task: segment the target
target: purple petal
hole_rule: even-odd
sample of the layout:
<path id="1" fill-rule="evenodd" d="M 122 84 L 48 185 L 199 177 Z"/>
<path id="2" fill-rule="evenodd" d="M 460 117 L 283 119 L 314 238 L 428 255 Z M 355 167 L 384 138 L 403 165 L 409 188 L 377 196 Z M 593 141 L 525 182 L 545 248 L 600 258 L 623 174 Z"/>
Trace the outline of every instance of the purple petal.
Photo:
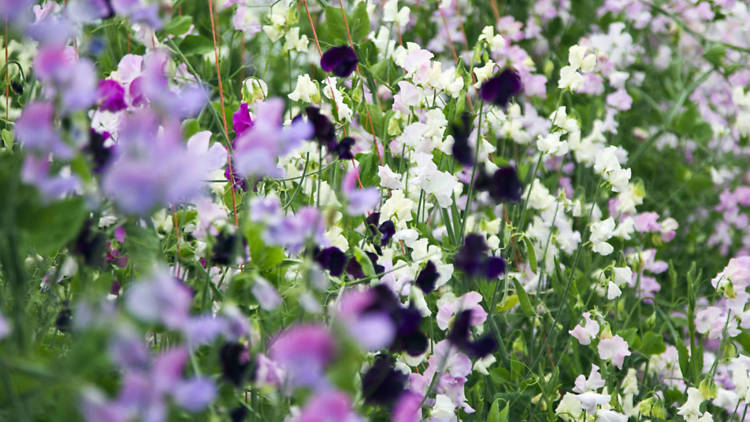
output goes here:
<path id="1" fill-rule="evenodd" d="M 356 54 L 352 48 L 346 45 L 341 45 L 328 50 L 322 55 L 320 64 L 322 69 L 327 72 L 332 72 L 339 77 L 348 77 L 356 68 L 358 61 Z"/>

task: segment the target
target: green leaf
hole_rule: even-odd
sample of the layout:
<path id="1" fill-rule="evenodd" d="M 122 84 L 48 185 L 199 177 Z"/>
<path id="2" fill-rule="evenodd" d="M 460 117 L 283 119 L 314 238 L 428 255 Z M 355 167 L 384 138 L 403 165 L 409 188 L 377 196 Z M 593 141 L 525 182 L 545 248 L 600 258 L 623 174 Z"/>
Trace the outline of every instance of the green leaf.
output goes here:
<path id="1" fill-rule="evenodd" d="M 519 300 L 522 310 L 527 316 L 534 316 L 534 312 L 530 303 L 529 298 L 522 285 L 514 278 L 513 281 Z"/>
<path id="2" fill-rule="evenodd" d="M 375 152 L 364 154 L 357 154 L 356 159 L 359 163 L 359 167 L 360 179 L 364 187 L 376 185 L 376 179 L 378 171 L 378 165 L 379 163 L 377 155 Z"/>
<path id="3" fill-rule="evenodd" d="M 244 230 L 244 234 L 248 242 L 248 246 L 253 263 L 262 271 L 268 271 L 274 268 L 284 260 L 285 256 L 283 250 L 277 246 L 267 246 L 262 239 L 262 233 L 264 229 L 263 225 L 250 223 Z"/>
<path id="4" fill-rule="evenodd" d="M 183 134 L 186 139 L 191 137 L 196 133 L 200 131 L 199 123 L 197 119 L 186 119 L 182 124 L 182 128 Z"/>
<path id="5" fill-rule="evenodd" d="M 663 353 L 666 349 L 663 338 L 660 334 L 653 332 L 647 332 L 642 338 L 640 349 L 641 352 L 646 355 L 654 355 Z"/>
<path id="6" fill-rule="evenodd" d="M 156 234 L 153 230 L 144 228 L 137 224 L 132 223 L 127 225 L 125 228 L 127 235 L 125 241 L 125 247 L 129 257 L 129 261 L 134 271 L 141 272 L 149 270 L 155 259 L 161 255 L 161 248 L 159 240 Z"/>
<path id="7" fill-rule="evenodd" d="M 353 42 L 357 42 L 365 38 L 370 31 L 370 22 L 365 1 L 360 1 L 355 7 L 349 20 L 350 28 L 350 32 Z"/>
<path id="8" fill-rule="evenodd" d="M 184 34 L 188 31 L 193 23 L 193 19 L 192 16 L 186 15 L 175 17 L 164 25 L 163 31 L 169 34 L 177 36 Z"/>
<path id="9" fill-rule="evenodd" d="M 508 422 L 509 404 L 506 400 L 506 403 L 502 410 L 499 409 L 501 398 L 497 398 L 493 402 L 488 415 L 487 422 Z"/>
<path id="10" fill-rule="evenodd" d="M 681 343 L 677 343 L 676 346 L 678 353 L 678 358 L 680 369 L 684 379 L 690 379 L 689 366 L 689 358 L 688 351 L 685 345 Z"/>
<path id="11" fill-rule="evenodd" d="M 526 248 L 529 265 L 532 272 L 535 273 L 537 272 L 537 262 L 534 248 L 531 241 L 528 237 L 524 237 L 524 241 Z"/>
<path id="12" fill-rule="evenodd" d="M 355 258 L 360 265 L 364 274 L 368 277 L 374 277 L 376 274 L 372 263 L 370 259 L 365 252 L 360 249 L 355 247 L 354 252 Z"/>
<path id="13" fill-rule="evenodd" d="M 213 44 L 211 40 L 206 37 L 197 35 L 187 35 L 180 44 L 180 49 L 185 56 L 194 55 L 202 55 L 211 52 L 213 49 Z"/>
<path id="14" fill-rule="evenodd" d="M 77 197 L 65 199 L 46 205 L 31 207 L 18 214 L 18 222 L 20 227 L 25 230 L 26 236 L 33 247 L 42 255 L 49 254 L 61 248 L 76 237 L 88 213 L 83 198 Z"/>
<path id="15" fill-rule="evenodd" d="M 1 133 L 3 142 L 5 147 L 7 150 L 11 150 L 13 146 L 14 142 L 13 135 L 9 130 L 3 129 Z"/>

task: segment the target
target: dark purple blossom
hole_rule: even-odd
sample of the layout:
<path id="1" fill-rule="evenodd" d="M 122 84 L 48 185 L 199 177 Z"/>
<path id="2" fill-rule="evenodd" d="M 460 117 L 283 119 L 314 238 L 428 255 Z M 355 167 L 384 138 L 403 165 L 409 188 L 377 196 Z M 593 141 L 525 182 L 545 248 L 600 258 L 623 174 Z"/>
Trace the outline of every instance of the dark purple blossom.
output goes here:
<path id="1" fill-rule="evenodd" d="M 492 176 L 486 175 L 483 169 L 477 179 L 476 186 L 478 190 L 487 191 L 492 198 L 500 202 L 520 202 L 523 189 L 515 168 L 508 166 L 499 168 Z"/>
<path id="2" fill-rule="evenodd" d="M 327 72 L 331 72 L 338 77 L 348 77 L 356 68 L 358 61 L 356 54 L 352 48 L 346 45 L 343 45 L 331 48 L 322 55 L 320 64 L 322 69 Z"/>
<path id="3" fill-rule="evenodd" d="M 342 274 L 347 258 L 345 254 L 337 247 L 328 247 L 316 253 L 314 259 L 325 269 L 329 270 L 330 274 L 337 277 Z"/>
<path id="4" fill-rule="evenodd" d="M 488 250 L 484 237 L 477 234 L 468 234 L 464 240 L 464 244 L 459 250 L 454 259 L 454 265 L 466 274 L 470 276 L 482 276 L 489 279 L 494 279 L 505 272 L 505 262 L 501 257 L 489 256 L 485 256 Z"/>
<path id="5" fill-rule="evenodd" d="M 511 98 L 519 94 L 523 88 L 520 76 L 517 72 L 509 68 L 507 68 L 484 82 L 480 89 L 480 94 L 483 101 L 488 102 L 503 107 L 507 106 Z"/>
<path id="6" fill-rule="evenodd" d="M 498 343 L 491 335 L 486 335 L 480 338 L 475 341 L 471 339 L 471 333 L 472 309 L 467 309 L 459 313 L 455 318 L 452 326 L 448 333 L 447 338 L 454 346 L 475 358 L 482 358 L 492 353 L 497 349 Z"/>
<path id="7" fill-rule="evenodd" d="M 461 113 L 461 124 L 454 123 L 451 125 L 454 141 L 452 148 L 452 154 L 457 161 L 462 164 L 468 166 L 473 164 L 473 155 L 471 146 L 469 144 L 469 137 L 472 131 L 471 122 L 471 115 L 467 112 Z"/>
<path id="8" fill-rule="evenodd" d="M 252 365 L 249 352 L 246 346 L 237 342 L 227 342 L 221 348 L 219 352 L 219 357 L 222 374 L 224 378 L 236 386 L 241 386 L 246 379 L 248 375 L 252 373 L 251 369 Z"/>
<path id="9" fill-rule="evenodd" d="M 431 293 L 435 288 L 436 281 L 439 277 L 439 273 L 437 272 L 435 264 L 431 261 L 428 261 L 424 268 L 420 271 L 416 279 L 416 283 L 422 291 L 426 294 Z"/>
<path id="10" fill-rule="evenodd" d="M 345 137 L 335 145 L 332 152 L 337 155 L 339 159 L 353 159 L 353 155 L 351 149 L 355 142 L 354 138 L 350 137 Z"/>
<path id="11" fill-rule="evenodd" d="M 405 386 L 408 376 L 394 367 L 395 361 L 393 357 L 389 355 L 381 354 L 376 357 L 372 365 L 362 376 L 362 385 L 363 397 L 366 403 L 392 406 L 405 390 Z"/>

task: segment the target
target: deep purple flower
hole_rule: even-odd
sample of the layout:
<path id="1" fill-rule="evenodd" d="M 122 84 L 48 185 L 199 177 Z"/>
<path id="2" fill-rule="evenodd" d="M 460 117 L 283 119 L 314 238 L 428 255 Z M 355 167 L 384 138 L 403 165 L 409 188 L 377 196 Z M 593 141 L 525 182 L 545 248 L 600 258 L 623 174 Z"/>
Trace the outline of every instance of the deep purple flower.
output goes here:
<path id="1" fill-rule="evenodd" d="M 354 138 L 350 137 L 345 137 L 335 145 L 332 152 L 337 155 L 339 159 L 353 159 L 353 155 L 351 149 L 355 142 Z"/>
<path id="2" fill-rule="evenodd" d="M 55 325 L 58 330 L 62 333 L 69 333 L 72 327 L 72 322 L 73 314 L 70 308 L 66 305 L 58 314 L 55 321 Z"/>
<path id="3" fill-rule="evenodd" d="M 407 375 L 396 369 L 394 365 L 395 361 L 391 355 L 380 354 L 375 359 L 372 366 L 362 375 L 362 386 L 363 396 L 365 403 L 392 406 L 404 391 L 407 379 Z"/>
<path id="4" fill-rule="evenodd" d="M 314 258 L 316 262 L 329 271 L 332 276 L 339 277 L 343 272 L 344 266 L 346 263 L 347 257 L 338 247 L 328 247 L 316 253 Z"/>
<path id="5" fill-rule="evenodd" d="M 124 100 L 125 92 L 124 88 L 116 81 L 111 79 L 105 79 L 100 81 L 97 90 L 97 96 L 100 110 L 112 112 L 117 112 L 127 108 L 127 105 Z"/>
<path id="6" fill-rule="evenodd" d="M 435 288 L 436 281 L 439 277 L 439 273 L 437 272 L 435 264 L 431 261 L 428 261 L 424 268 L 420 271 L 416 279 L 416 283 L 422 291 L 426 294 L 431 293 Z"/>
<path id="7" fill-rule="evenodd" d="M 495 278 L 505 273 L 506 264 L 504 259 L 500 257 L 494 256 L 490 256 L 485 260 L 483 268 L 484 275 L 489 279 Z"/>
<path id="8" fill-rule="evenodd" d="M 356 68 L 358 61 L 355 51 L 347 45 L 343 45 L 331 48 L 322 55 L 320 64 L 322 69 L 327 72 L 332 72 L 339 77 L 348 77 Z"/>
<path id="9" fill-rule="evenodd" d="M 233 115 L 233 125 L 232 127 L 238 137 L 248 130 L 252 128 L 254 124 L 249 112 L 248 108 L 248 104 L 243 102 L 240 107 Z"/>
<path id="10" fill-rule="evenodd" d="M 387 220 L 381 224 L 378 228 L 382 236 L 381 239 L 381 246 L 387 245 L 395 233 L 395 226 L 392 220 Z"/>
<path id="11" fill-rule="evenodd" d="M 464 240 L 464 244 L 456 255 L 454 261 L 454 265 L 468 275 L 476 275 L 480 270 L 484 259 L 484 255 L 488 249 L 483 236 L 476 234 L 468 234 Z"/>
<path id="12" fill-rule="evenodd" d="M 248 413 L 248 412 L 247 408 L 243 406 L 239 406 L 229 411 L 229 414 L 231 422 L 240 422 L 244 421 Z"/>
<path id="13" fill-rule="evenodd" d="M 219 354 L 222 376 L 236 386 L 242 385 L 248 375 L 252 373 L 251 369 L 252 363 L 247 347 L 241 343 L 235 342 L 227 342 L 219 349 Z"/>
<path id="14" fill-rule="evenodd" d="M 484 82 L 480 89 L 480 93 L 482 100 L 503 107 L 507 106 L 511 98 L 519 94 L 523 90 L 521 79 L 518 73 L 508 67 L 498 74 Z"/>
<path id="15" fill-rule="evenodd" d="M 312 124 L 314 136 L 321 145 L 332 151 L 334 150 L 337 144 L 335 132 L 335 127 L 328 117 L 321 113 L 319 108 L 311 106 L 305 109 L 305 111 L 308 121 Z"/>
<path id="16" fill-rule="evenodd" d="M 91 154 L 94 164 L 93 171 L 98 174 L 102 172 L 110 161 L 114 152 L 114 146 L 105 146 L 106 141 L 110 138 L 110 134 L 106 132 L 101 133 L 97 132 L 92 128 L 89 134 L 89 142 L 84 150 Z"/>
<path id="17" fill-rule="evenodd" d="M 522 192 L 522 186 L 517 174 L 515 168 L 508 166 L 497 169 L 488 181 L 486 189 L 492 198 L 501 202 L 517 202 L 521 200 Z"/>
<path id="18" fill-rule="evenodd" d="M 226 266 L 231 264 L 237 248 L 238 238 L 234 233 L 230 233 L 226 231 L 222 231 L 216 238 L 215 242 L 212 249 L 212 262 L 218 265 Z"/>
<path id="19" fill-rule="evenodd" d="M 467 308 L 456 315 L 452 326 L 448 333 L 447 337 L 448 341 L 461 350 L 476 358 L 482 358 L 492 353 L 497 349 L 498 343 L 491 335 L 486 335 L 475 341 L 471 340 L 472 310 Z"/>
<path id="20" fill-rule="evenodd" d="M 498 347 L 498 342 L 493 336 L 488 334 L 470 343 L 468 348 L 468 352 L 472 357 L 479 358 L 483 358 L 493 353 Z"/>
<path id="21" fill-rule="evenodd" d="M 361 279 L 365 277 L 363 270 L 359 262 L 355 258 L 351 258 L 347 263 L 346 268 L 346 273 L 354 279 Z"/>
<path id="22" fill-rule="evenodd" d="M 94 230 L 94 223 L 89 219 L 84 222 L 73 244 L 73 252 L 82 257 L 87 265 L 94 267 L 101 267 L 104 262 L 104 254 L 106 238 L 103 233 Z"/>
<path id="23" fill-rule="evenodd" d="M 469 144 L 469 137 L 472 131 L 471 122 L 471 115 L 467 112 L 461 113 L 461 124 L 454 123 L 451 125 L 454 141 L 452 148 L 452 154 L 457 161 L 462 164 L 468 166 L 473 164 L 473 155 L 471 146 Z"/>

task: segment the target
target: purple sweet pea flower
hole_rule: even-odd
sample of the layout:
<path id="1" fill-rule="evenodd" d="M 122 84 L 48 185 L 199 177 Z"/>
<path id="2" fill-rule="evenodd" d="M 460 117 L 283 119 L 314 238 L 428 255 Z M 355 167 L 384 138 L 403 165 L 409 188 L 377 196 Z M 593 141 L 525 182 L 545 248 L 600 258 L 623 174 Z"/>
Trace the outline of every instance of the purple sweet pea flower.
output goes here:
<path id="1" fill-rule="evenodd" d="M 252 127 L 248 129 L 236 139 L 235 155 L 234 159 L 235 163 L 234 169 L 237 174 L 246 177 L 254 176 L 259 177 L 283 177 L 283 171 L 275 165 L 276 158 L 290 152 L 300 144 L 302 140 L 309 138 L 313 132 L 312 126 L 306 121 L 299 119 L 294 122 L 288 127 L 282 127 L 281 122 L 283 110 L 283 100 L 275 98 L 258 104 L 256 108 L 256 118 Z"/>
<path id="2" fill-rule="evenodd" d="M 259 304 L 261 308 L 267 311 L 271 311 L 281 305 L 282 300 L 275 288 L 268 281 L 261 277 L 257 277 L 251 289 L 252 292 Z"/>
<path id="3" fill-rule="evenodd" d="M 58 199 L 68 194 L 79 191 L 81 187 L 81 180 L 76 176 L 60 176 L 62 175 L 53 176 L 49 174 L 49 160 L 45 159 L 40 159 L 33 156 L 26 156 L 22 170 L 22 181 L 28 184 L 34 185 L 42 194 L 45 198 L 54 199 Z"/>
<path id="4" fill-rule="evenodd" d="M 197 412 L 205 408 L 213 401 L 216 396 L 216 387 L 214 383 L 211 379 L 204 377 L 198 377 L 189 380 L 180 382 L 173 390 L 173 397 L 176 403 L 183 408 L 191 412 Z"/>
<path id="5" fill-rule="evenodd" d="M 358 61 L 356 54 L 350 46 L 346 45 L 343 45 L 331 48 L 322 55 L 320 63 L 322 69 L 327 72 L 331 72 L 338 77 L 348 77 L 356 68 Z"/>
<path id="6" fill-rule="evenodd" d="M 350 335 L 366 350 L 373 351 L 388 347 L 394 340 L 396 333 L 396 328 L 387 311 L 383 310 L 368 311 L 376 302 L 377 298 L 374 290 L 366 290 L 362 291 L 352 289 L 342 295 L 338 316 Z"/>
<path id="7" fill-rule="evenodd" d="M 235 132 L 237 137 L 241 136 L 245 132 L 253 127 L 253 121 L 249 113 L 248 104 L 243 102 L 240 107 L 233 115 L 233 125 L 232 127 Z"/>
<path id="8" fill-rule="evenodd" d="M 22 145 L 27 149 L 35 150 L 44 155 L 51 153 L 60 158 L 72 158 L 73 154 L 73 149 L 63 142 L 57 131 L 53 125 L 54 111 L 54 107 L 51 103 L 41 102 L 33 102 L 25 107 L 15 126 L 15 135 Z"/>
<path id="9" fill-rule="evenodd" d="M 175 121 L 164 122 L 161 127 L 156 116 L 145 109 L 128 116 L 121 124 L 116 157 L 106 168 L 102 181 L 103 191 L 114 199 L 117 204 L 123 211 L 133 214 L 146 214 L 159 205 L 176 204 L 187 201 L 199 196 L 206 185 L 206 174 L 217 165 L 218 156 L 213 149 L 202 151 L 199 147 L 187 149 L 181 138 L 181 129 Z"/>
<path id="10" fill-rule="evenodd" d="M 98 101 L 100 104 L 100 109 L 105 111 L 116 112 L 127 108 L 124 98 L 125 94 L 124 88 L 116 81 L 109 79 L 100 81 L 97 91 Z"/>
<path id="11" fill-rule="evenodd" d="M 304 386 L 314 387 L 324 385 L 323 372 L 324 368 L 333 357 L 335 353 L 335 343 L 333 337 L 328 329 L 321 325 L 296 325 L 279 334 L 272 342 L 269 349 L 269 357 L 285 370 L 288 390 Z"/>
<path id="12" fill-rule="evenodd" d="M 392 416 L 392 422 L 419 422 L 421 419 L 421 408 L 422 396 L 411 391 L 403 393 L 393 409 Z"/>
<path id="13" fill-rule="evenodd" d="M 351 400 L 345 393 L 333 390 L 329 390 L 320 393 L 312 397 L 303 409 L 296 422 L 359 422 L 363 420 L 356 414 L 352 408 Z"/>
<path id="14" fill-rule="evenodd" d="M 0 340 L 1 340 L 9 335 L 11 331 L 11 327 L 8 321 L 0 314 Z"/>
<path id="15" fill-rule="evenodd" d="M 523 88 L 519 74 L 510 68 L 507 68 L 483 83 L 480 89 L 480 95 L 483 101 L 488 102 L 503 107 L 507 106 L 511 98 L 519 94 Z"/>
<path id="16" fill-rule="evenodd" d="M 125 306 L 131 314 L 145 321 L 154 322 L 160 322 L 171 328 L 183 327 L 188 320 L 190 307 L 192 300 L 192 293 L 188 287 L 176 279 L 167 271 L 162 269 L 146 279 L 134 284 L 126 293 Z"/>

